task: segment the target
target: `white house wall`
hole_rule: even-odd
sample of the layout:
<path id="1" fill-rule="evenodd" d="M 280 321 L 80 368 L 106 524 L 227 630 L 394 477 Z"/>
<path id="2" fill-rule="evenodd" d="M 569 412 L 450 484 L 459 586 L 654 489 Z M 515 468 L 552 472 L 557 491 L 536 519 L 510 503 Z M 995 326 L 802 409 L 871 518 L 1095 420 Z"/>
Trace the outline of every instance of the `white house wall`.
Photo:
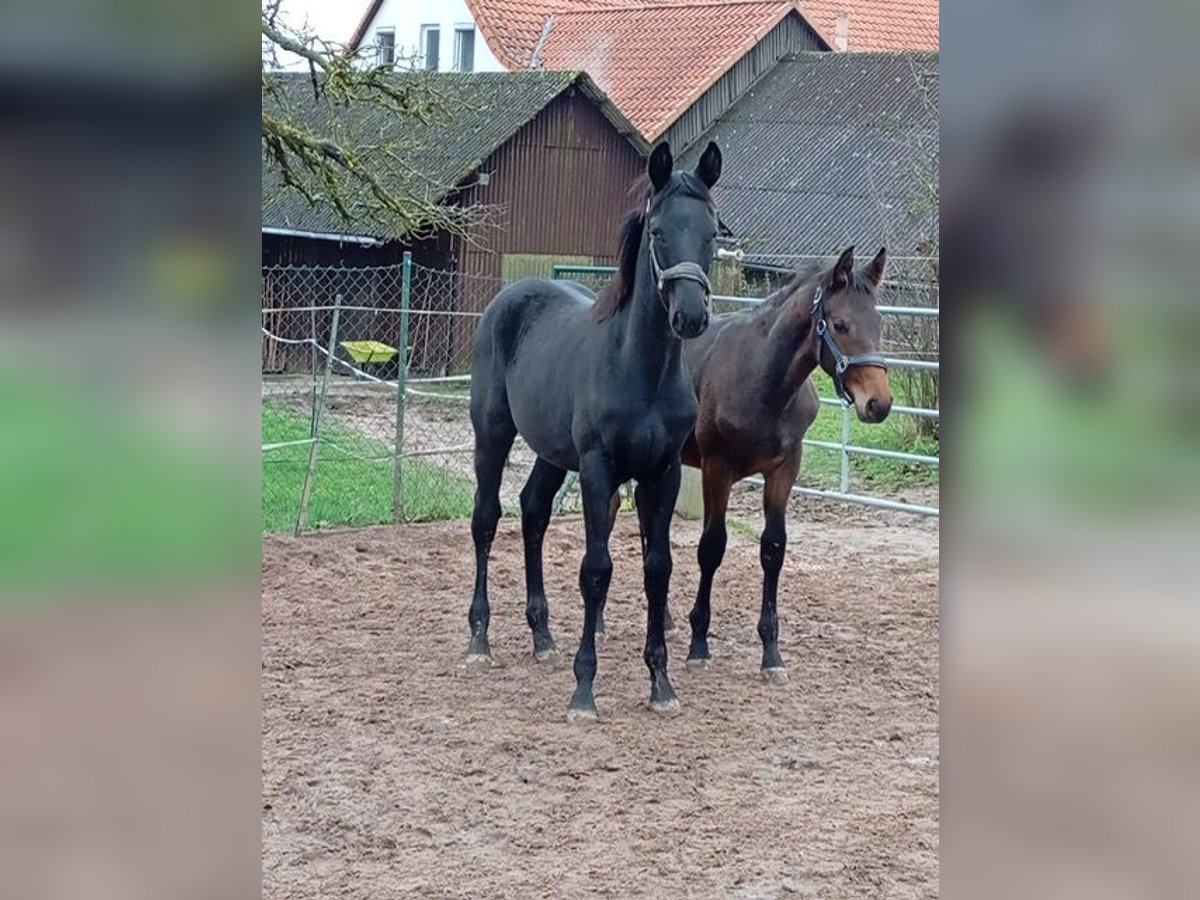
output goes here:
<path id="1" fill-rule="evenodd" d="M 453 71 L 454 32 L 457 25 L 470 25 L 475 28 L 474 51 L 474 71 L 489 72 L 506 70 L 491 52 L 483 36 L 475 25 L 469 9 L 463 0 L 384 0 L 363 38 L 360 53 L 366 60 L 374 60 L 377 28 L 394 28 L 397 60 L 419 56 L 421 26 L 437 24 L 440 28 L 439 71 Z"/>

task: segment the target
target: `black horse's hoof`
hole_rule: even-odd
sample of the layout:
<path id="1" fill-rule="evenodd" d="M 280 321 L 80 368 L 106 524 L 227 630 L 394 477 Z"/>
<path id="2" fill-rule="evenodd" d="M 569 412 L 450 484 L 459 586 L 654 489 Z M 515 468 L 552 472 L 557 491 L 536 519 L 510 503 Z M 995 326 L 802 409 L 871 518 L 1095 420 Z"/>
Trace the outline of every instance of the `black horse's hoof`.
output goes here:
<path id="1" fill-rule="evenodd" d="M 707 671 L 710 662 L 709 658 L 688 658 L 685 664 L 687 669 L 692 672 L 701 673 Z"/>
<path id="2" fill-rule="evenodd" d="M 597 713 L 595 708 L 579 708 L 569 707 L 566 714 L 568 722 L 592 722 L 597 721 Z"/>
<path id="3" fill-rule="evenodd" d="M 555 646 L 551 645 L 550 647 L 535 650 L 533 655 L 536 662 L 551 665 L 557 665 L 561 660 L 561 654 Z"/>
<path id="4" fill-rule="evenodd" d="M 668 698 L 656 700 L 651 700 L 649 704 L 650 709 L 657 714 L 670 716 L 677 715 L 681 709 L 680 704 L 677 698 L 673 696 Z"/>
<path id="5" fill-rule="evenodd" d="M 761 669 L 761 674 L 764 681 L 769 684 L 779 686 L 783 686 L 788 684 L 790 679 L 786 668 L 780 666 Z"/>
<path id="6" fill-rule="evenodd" d="M 569 704 L 567 712 L 567 721 L 594 720 L 598 717 L 593 694 L 590 685 L 577 685 Z"/>

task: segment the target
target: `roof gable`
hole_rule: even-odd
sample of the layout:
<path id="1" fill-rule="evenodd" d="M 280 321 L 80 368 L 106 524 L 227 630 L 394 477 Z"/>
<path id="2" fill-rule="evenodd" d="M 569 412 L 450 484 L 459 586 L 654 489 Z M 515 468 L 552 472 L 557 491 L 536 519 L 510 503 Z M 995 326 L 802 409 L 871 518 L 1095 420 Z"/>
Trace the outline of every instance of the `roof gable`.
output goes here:
<path id="1" fill-rule="evenodd" d="M 790 0 L 723 0 L 697 3 L 693 1 L 570 11 L 557 14 L 537 56 L 546 69 L 571 68 L 586 71 L 649 140 L 657 139 L 687 108 L 794 9 Z"/>

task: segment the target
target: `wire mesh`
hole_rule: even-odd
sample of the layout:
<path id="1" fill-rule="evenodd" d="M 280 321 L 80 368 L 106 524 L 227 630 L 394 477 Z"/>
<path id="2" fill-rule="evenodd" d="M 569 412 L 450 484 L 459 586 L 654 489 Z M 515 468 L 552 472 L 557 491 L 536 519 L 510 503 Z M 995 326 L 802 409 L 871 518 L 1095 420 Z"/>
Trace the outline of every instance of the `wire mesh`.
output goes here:
<path id="1" fill-rule="evenodd" d="M 380 267 L 275 266 L 262 269 L 262 530 L 287 531 L 297 527 L 304 484 L 315 451 L 307 528 L 469 517 L 474 499 L 473 434 L 468 413 L 471 346 L 480 311 L 502 286 L 501 279 L 433 269 L 410 263 Z M 928 259 L 892 262 L 882 304 L 937 307 L 937 288 L 930 280 Z M 937 359 L 937 318 L 885 317 L 885 354 Z M 787 272 L 750 273 L 717 264 L 713 293 L 762 298 L 789 278 Z M 516 514 L 520 491 L 536 459 L 519 437 L 510 455 L 500 494 L 506 514 Z M 937 373 L 895 371 L 892 382 L 909 379 L 902 392 L 920 406 L 937 408 Z M 866 489 L 885 467 L 904 465 L 876 459 L 855 459 L 850 470 L 853 480 Z M 837 476 L 812 453 L 807 455 L 801 484 L 826 487 Z M 936 439 L 937 419 L 916 419 L 914 446 L 927 449 Z M 612 277 L 603 271 L 567 276 L 598 293 Z M 577 509 L 578 497 L 569 492 L 561 498 L 560 509 Z M 870 429 L 855 434 L 855 443 L 871 443 Z M 397 382 L 407 358 L 405 389 L 401 396 Z M 718 311 L 744 309 L 745 305 L 726 301 Z M 322 398 L 322 378 L 329 356 L 330 376 Z M 407 299 L 407 341 L 401 340 Z M 397 454 L 398 422 L 402 422 L 402 443 Z M 315 433 L 318 407 L 321 412 L 321 434 Z M 334 309 L 338 310 L 337 334 L 333 334 Z"/>

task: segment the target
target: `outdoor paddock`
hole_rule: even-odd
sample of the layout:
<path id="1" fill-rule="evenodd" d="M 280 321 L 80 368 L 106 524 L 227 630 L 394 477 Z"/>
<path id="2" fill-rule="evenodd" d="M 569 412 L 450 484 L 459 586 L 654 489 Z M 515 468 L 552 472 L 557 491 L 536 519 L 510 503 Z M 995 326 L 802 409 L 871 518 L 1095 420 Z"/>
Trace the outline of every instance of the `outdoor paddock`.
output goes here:
<path id="1" fill-rule="evenodd" d="M 616 897 L 936 897 L 938 892 L 938 533 L 936 520 L 795 498 L 779 600 L 781 647 L 792 681 L 782 689 L 760 681 L 757 622 L 761 586 L 756 491 L 736 495 L 727 554 L 713 593 L 712 666 L 699 675 L 686 670 L 687 614 L 697 583 L 697 523 L 674 519 L 671 610 L 681 627 L 668 641 L 681 714 L 667 719 L 647 710 L 648 675 L 642 657 L 646 618 L 636 517 L 622 512 L 612 542 L 614 569 L 596 685 L 599 722 L 569 724 L 564 713 L 574 682 L 570 664 L 583 618 L 577 581 L 584 531 L 579 516 L 555 517 L 546 536 L 546 579 L 554 634 L 563 658 L 556 667 L 534 663 L 527 629 L 519 521 L 503 518 L 493 551 L 491 640 L 496 667 L 480 671 L 463 665 L 473 565 L 468 522 L 375 527 L 290 537 L 264 535 L 262 584 L 263 794 L 263 891 L 273 897 L 456 897 L 603 896 Z"/>

